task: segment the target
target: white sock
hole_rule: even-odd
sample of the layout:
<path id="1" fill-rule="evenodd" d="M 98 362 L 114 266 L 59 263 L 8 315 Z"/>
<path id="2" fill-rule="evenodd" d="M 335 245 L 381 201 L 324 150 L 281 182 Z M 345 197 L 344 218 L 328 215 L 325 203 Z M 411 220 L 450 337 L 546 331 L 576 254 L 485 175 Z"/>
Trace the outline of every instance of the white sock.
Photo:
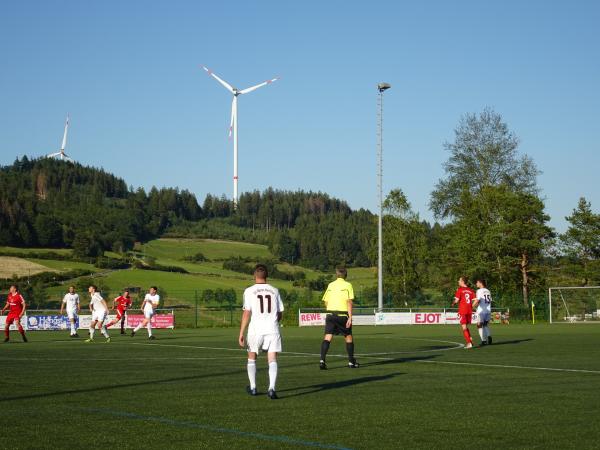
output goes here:
<path id="1" fill-rule="evenodd" d="M 90 339 L 93 339 L 94 335 L 94 330 L 95 332 L 94 328 L 91 328 L 89 329 Z"/>
<path id="2" fill-rule="evenodd" d="M 141 327 L 141 323 L 140 323 L 134 328 L 133 332 L 136 333 Z"/>
<path id="3" fill-rule="evenodd" d="M 256 361 L 254 360 L 248 360 L 247 365 L 248 378 L 249 378 L 250 386 L 251 390 L 256 388 Z"/>
<path id="4" fill-rule="evenodd" d="M 71 335 L 77 334 L 76 333 L 75 324 L 73 323 L 71 323 Z"/>
<path id="5" fill-rule="evenodd" d="M 480 327 L 479 329 L 478 327 L 478 331 L 482 342 L 485 341 L 484 332 L 484 327 Z"/>
<path id="6" fill-rule="evenodd" d="M 109 334 L 108 334 L 106 326 L 104 326 L 101 328 L 101 332 L 102 334 L 105 338 L 109 338 Z"/>
<path id="7" fill-rule="evenodd" d="M 146 327 L 148 332 L 148 335 L 149 337 L 152 336 L 152 328 L 150 323 L 149 321 Z"/>
<path id="8" fill-rule="evenodd" d="M 271 361 L 273 362 L 269 362 L 269 390 L 275 390 L 276 381 L 277 377 L 278 367 L 277 361 Z"/>

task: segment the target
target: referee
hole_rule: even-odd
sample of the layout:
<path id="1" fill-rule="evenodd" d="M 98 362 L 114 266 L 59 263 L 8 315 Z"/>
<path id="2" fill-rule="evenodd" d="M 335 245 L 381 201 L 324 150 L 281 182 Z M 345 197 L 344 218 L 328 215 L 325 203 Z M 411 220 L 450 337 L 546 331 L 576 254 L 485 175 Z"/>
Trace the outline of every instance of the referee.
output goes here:
<path id="1" fill-rule="evenodd" d="M 343 335 L 345 339 L 349 362 L 348 368 L 358 368 L 359 364 L 354 357 L 354 346 L 352 332 L 352 301 L 354 298 L 353 288 L 351 284 L 345 280 L 347 276 L 347 270 L 341 266 L 336 269 L 336 281 L 330 283 L 324 295 L 323 300 L 327 310 L 324 339 L 321 345 L 321 349 L 320 370 L 327 370 L 326 359 L 326 355 L 329 349 L 333 335 Z"/>

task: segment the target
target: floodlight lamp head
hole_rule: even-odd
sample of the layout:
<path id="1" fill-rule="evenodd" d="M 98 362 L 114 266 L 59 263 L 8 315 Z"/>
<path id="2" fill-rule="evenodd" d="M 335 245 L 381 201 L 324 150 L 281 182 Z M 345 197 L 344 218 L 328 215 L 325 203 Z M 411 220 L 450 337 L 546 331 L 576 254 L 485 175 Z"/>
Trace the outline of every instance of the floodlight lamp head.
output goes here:
<path id="1" fill-rule="evenodd" d="M 392 87 L 391 86 L 389 83 L 382 83 L 384 82 L 380 83 L 377 86 L 379 92 L 382 93 L 386 90 Z"/>

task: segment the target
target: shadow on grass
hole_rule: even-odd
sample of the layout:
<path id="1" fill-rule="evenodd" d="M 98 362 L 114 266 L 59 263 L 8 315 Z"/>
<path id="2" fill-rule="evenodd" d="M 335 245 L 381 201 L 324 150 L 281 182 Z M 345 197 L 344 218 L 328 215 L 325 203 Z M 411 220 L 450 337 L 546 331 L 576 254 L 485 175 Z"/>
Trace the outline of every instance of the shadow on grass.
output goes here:
<path id="1" fill-rule="evenodd" d="M 387 358 L 371 362 L 361 363 L 361 367 L 377 366 L 395 364 L 406 363 L 410 362 L 428 360 L 436 358 L 442 355 L 428 355 L 424 356 L 411 356 L 403 357 Z"/>
<path id="2" fill-rule="evenodd" d="M 397 372 L 386 375 L 378 376 L 369 376 L 340 381 L 317 384 L 301 387 L 288 389 L 277 391 L 278 393 L 287 392 L 297 392 L 282 396 L 282 398 L 288 398 L 312 394 L 334 389 L 341 389 L 371 382 L 384 381 L 392 379 L 400 375 L 404 375 L 405 373 Z"/>
<path id="3" fill-rule="evenodd" d="M 238 365 L 236 370 L 214 373 L 157 379 L 149 381 L 144 381 L 128 383 L 99 385 L 87 388 L 64 390 L 50 392 L 21 395 L 0 398 L 0 404 L 16 400 L 43 399 L 43 398 L 90 393 L 95 392 L 102 392 L 126 388 L 155 385 L 162 383 L 172 383 L 206 379 L 215 377 L 215 378 L 227 376 L 243 374 L 247 371 L 245 365 L 241 366 Z M 285 365 L 286 368 L 305 366 L 310 363 L 304 362 L 304 363 Z"/>
<path id="4" fill-rule="evenodd" d="M 489 345 L 490 346 L 489 347 L 493 347 L 501 345 L 508 345 L 519 344 L 525 342 L 532 341 L 535 339 L 531 338 L 526 338 L 528 339 L 523 339 L 504 341 L 496 341 L 494 340 L 493 344 Z M 484 346 L 484 347 L 488 347 L 488 346 Z"/>

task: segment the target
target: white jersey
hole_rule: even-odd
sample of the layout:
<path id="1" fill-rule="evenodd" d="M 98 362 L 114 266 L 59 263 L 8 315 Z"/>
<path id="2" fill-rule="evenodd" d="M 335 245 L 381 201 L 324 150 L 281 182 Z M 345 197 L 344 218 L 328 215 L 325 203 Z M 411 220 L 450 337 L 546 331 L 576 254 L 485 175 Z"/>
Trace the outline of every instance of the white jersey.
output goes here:
<path id="1" fill-rule="evenodd" d="M 246 289 L 243 298 L 244 300 L 243 309 L 247 311 L 251 311 L 251 318 L 248 330 L 248 335 L 256 335 L 279 334 L 279 328 L 278 313 L 283 311 L 284 307 L 278 289 L 268 284 L 256 284 Z"/>
<path id="2" fill-rule="evenodd" d="M 145 296 L 144 301 L 145 299 L 144 308 L 144 312 L 148 312 L 150 313 L 158 306 L 160 301 L 160 297 L 159 294 L 152 295 L 148 293 Z"/>
<path id="3" fill-rule="evenodd" d="M 97 292 L 96 292 L 92 295 L 90 303 L 92 307 L 93 311 L 99 312 L 102 311 L 107 311 L 107 310 L 103 303 L 103 299 L 101 295 Z"/>
<path id="4" fill-rule="evenodd" d="M 78 307 L 80 302 L 79 297 L 77 293 L 71 294 L 72 293 L 68 293 L 63 297 L 63 302 L 66 306 L 67 311 L 76 311 Z"/>
<path id="5" fill-rule="evenodd" d="M 477 290 L 476 297 L 479 301 L 477 308 L 477 313 L 483 313 L 481 312 L 491 313 L 491 307 L 492 299 L 490 291 L 486 288 L 482 288 Z"/>

